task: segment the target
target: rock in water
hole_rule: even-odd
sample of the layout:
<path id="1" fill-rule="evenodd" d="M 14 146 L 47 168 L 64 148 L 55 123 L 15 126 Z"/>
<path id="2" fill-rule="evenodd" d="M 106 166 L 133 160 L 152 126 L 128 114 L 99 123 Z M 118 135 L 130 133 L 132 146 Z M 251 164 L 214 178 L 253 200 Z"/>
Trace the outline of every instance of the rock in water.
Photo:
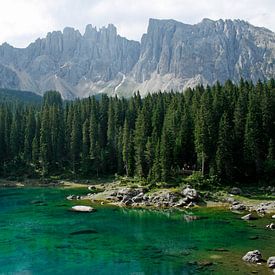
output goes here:
<path id="1" fill-rule="evenodd" d="M 258 250 L 253 250 L 255 251 L 251 251 L 247 252 L 247 253 L 242 259 L 247 262 L 253 263 L 257 263 L 262 261 L 262 256 L 260 251 Z"/>
<path id="2" fill-rule="evenodd" d="M 255 220 L 258 218 L 256 217 L 251 213 L 250 213 L 242 217 L 241 218 L 241 219 L 246 220 Z"/>
<path id="3" fill-rule="evenodd" d="M 95 209 L 89 206 L 85 206 L 80 205 L 76 206 L 73 206 L 72 209 L 73 211 L 78 212 L 92 212 L 96 211 Z"/>
<path id="4" fill-rule="evenodd" d="M 75 195 L 69 195 L 68 197 L 67 195 L 67 200 L 80 200 L 81 198 L 81 196 Z"/>
<path id="5" fill-rule="evenodd" d="M 206 219 L 208 218 L 206 217 L 201 216 L 189 215 L 184 215 L 183 217 L 185 221 L 189 222 L 197 220 Z"/>
<path id="6" fill-rule="evenodd" d="M 275 224 L 273 223 L 270 224 L 265 227 L 268 229 L 274 230 L 275 228 Z"/>
<path id="7" fill-rule="evenodd" d="M 269 257 L 267 261 L 267 264 L 269 268 L 275 268 L 275 256 L 271 256 L 273 257 Z"/>
<path id="8" fill-rule="evenodd" d="M 95 234 L 99 233 L 95 230 L 91 229 L 86 229 L 88 230 L 83 230 L 72 232 L 71 231 L 70 235 L 81 235 L 91 234 Z"/>

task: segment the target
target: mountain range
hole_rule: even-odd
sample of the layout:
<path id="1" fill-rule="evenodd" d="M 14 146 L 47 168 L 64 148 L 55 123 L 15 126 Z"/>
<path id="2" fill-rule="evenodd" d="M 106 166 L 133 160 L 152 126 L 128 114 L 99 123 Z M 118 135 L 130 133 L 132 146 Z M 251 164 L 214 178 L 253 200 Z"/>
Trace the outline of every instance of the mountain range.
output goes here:
<path id="1" fill-rule="evenodd" d="M 140 42 L 129 40 L 117 34 L 116 26 L 110 24 L 106 27 L 98 29 L 88 24 L 83 34 L 72 28 L 67 27 L 62 31 L 49 32 L 45 38 L 39 38 L 25 48 L 15 48 L 5 42 L 0 47 L 0 88 L 27 90 L 42 94 L 48 90 L 58 90 L 64 99 L 70 99 L 103 93 L 128 97 L 138 90 L 144 95 L 150 92 L 177 90 L 182 91 L 188 87 L 193 87 L 198 84 L 212 84 L 219 80 L 223 84 L 228 78 L 237 83 L 241 77 L 255 82 L 259 79 L 267 79 L 275 77 L 275 34 L 270 30 L 254 26 L 242 20 L 217 20 L 203 19 L 200 23 L 191 25 L 171 20 L 150 19 L 147 31 L 142 37 Z"/>

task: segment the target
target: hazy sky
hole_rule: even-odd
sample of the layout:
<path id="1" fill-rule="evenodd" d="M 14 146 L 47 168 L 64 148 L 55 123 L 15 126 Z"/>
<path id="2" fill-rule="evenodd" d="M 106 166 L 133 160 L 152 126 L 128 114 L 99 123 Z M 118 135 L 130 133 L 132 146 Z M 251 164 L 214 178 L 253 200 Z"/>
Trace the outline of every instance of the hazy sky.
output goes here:
<path id="1" fill-rule="evenodd" d="M 174 19 L 186 23 L 197 23 L 204 18 L 217 19 L 243 19 L 257 26 L 263 26 L 275 31 L 275 0 L 0 0 L 0 43 L 7 42 L 14 46 L 20 47 L 24 47 L 39 37 L 44 37 L 49 31 L 58 30 L 62 30 L 66 26 L 71 26 L 83 32 L 87 23 L 99 27 L 112 23 L 117 27 L 119 34 L 130 39 L 140 40 L 142 34 L 146 31 L 149 18 L 157 18 Z"/>

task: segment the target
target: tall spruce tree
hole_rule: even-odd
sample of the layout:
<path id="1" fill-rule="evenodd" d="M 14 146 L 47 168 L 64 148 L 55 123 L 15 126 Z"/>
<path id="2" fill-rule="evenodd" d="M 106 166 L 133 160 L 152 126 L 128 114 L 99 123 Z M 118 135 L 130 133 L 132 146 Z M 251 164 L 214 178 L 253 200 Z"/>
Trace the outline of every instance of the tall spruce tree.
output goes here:
<path id="1" fill-rule="evenodd" d="M 233 149 L 232 137 L 232 133 L 227 114 L 223 114 L 220 121 L 219 125 L 218 144 L 216 155 L 216 165 L 217 173 L 219 177 L 225 180 L 232 180 L 233 174 L 233 154 L 232 147 Z"/>

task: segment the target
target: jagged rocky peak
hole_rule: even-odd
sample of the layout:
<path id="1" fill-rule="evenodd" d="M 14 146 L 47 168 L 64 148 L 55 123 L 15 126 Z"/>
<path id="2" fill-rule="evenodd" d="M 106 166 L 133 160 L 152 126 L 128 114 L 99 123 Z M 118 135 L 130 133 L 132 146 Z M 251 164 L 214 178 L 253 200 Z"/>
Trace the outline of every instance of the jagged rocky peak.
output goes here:
<path id="1" fill-rule="evenodd" d="M 97 28 L 88 24 L 83 35 L 76 29 L 67 27 L 62 31 L 55 31 L 48 33 L 46 37 L 37 40 L 24 49 L 18 49 L 4 43 L 0 47 L 0 87 L 21 89 L 33 91 L 42 94 L 45 90 L 54 89 L 59 90 L 65 98 L 81 97 L 99 93 L 129 95 L 138 90 L 143 94 L 160 90 L 183 90 L 187 87 L 199 84 L 212 84 L 218 80 L 223 83 L 228 79 L 237 82 L 241 78 L 255 80 L 275 77 L 275 37 L 274 33 L 264 28 L 255 27 L 247 22 L 240 20 L 221 20 L 215 21 L 207 18 L 194 25 L 186 24 L 174 20 L 150 19 L 147 31 L 142 37 L 141 42 L 129 40 L 118 35 L 116 27 L 111 24 L 105 27 Z"/>
<path id="2" fill-rule="evenodd" d="M 143 36 L 141 44 L 141 57 L 135 68 L 134 74 L 135 78 L 138 82 L 148 81 L 155 74 L 163 76 L 169 74 L 178 79 L 190 79 L 200 76 L 210 84 L 218 80 L 223 82 L 230 78 L 234 81 L 238 81 L 240 77 L 249 78 L 254 81 L 260 78 L 271 77 L 274 73 L 273 68 L 267 68 L 266 60 L 274 59 L 274 55 L 273 51 L 260 46 L 270 43 L 270 37 L 261 29 L 260 31 L 256 28 L 244 21 L 238 20 L 221 20 L 215 21 L 208 19 L 204 19 L 200 23 L 193 25 L 182 24 L 173 20 L 158 20 L 150 19 L 147 34 Z M 272 36 L 274 40 L 273 32 Z"/>
<path id="3" fill-rule="evenodd" d="M 84 38 L 94 40 L 92 41 L 96 41 L 97 35 L 98 35 L 97 28 L 92 26 L 91 24 L 88 24 L 85 29 L 84 36 L 83 34 Z"/>
<path id="4" fill-rule="evenodd" d="M 115 35 L 117 35 L 117 31 L 116 27 L 112 24 L 108 24 L 107 28 L 105 27 L 100 28 L 100 31 L 103 32 L 107 31 L 109 33 Z"/>

